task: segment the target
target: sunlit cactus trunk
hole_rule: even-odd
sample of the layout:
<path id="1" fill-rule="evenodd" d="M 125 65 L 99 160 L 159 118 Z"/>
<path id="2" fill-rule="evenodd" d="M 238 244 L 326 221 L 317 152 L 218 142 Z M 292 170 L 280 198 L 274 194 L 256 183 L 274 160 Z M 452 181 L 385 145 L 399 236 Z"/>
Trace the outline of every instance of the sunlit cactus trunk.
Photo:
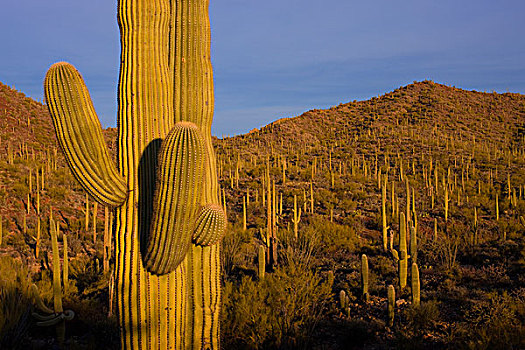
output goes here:
<path id="1" fill-rule="evenodd" d="M 211 140 L 211 126 L 214 106 L 212 71 L 210 55 L 210 31 L 208 13 L 208 0 L 142 1 L 121 0 L 119 4 L 119 24 L 121 29 L 122 51 L 119 90 L 119 164 L 122 175 L 134 181 L 130 185 L 133 201 L 129 200 L 119 210 L 117 227 L 119 268 L 117 272 L 119 315 L 123 329 L 124 348 L 137 348 L 219 348 L 220 269 L 219 244 L 203 247 L 192 244 L 182 264 L 172 273 L 162 276 L 152 275 L 144 269 L 140 254 L 141 228 L 149 228 L 152 210 L 151 201 L 153 194 L 149 187 L 154 184 L 157 155 L 161 141 L 177 122 L 190 121 L 197 125 L 204 139 L 207 157 L 203 194 L 199 204 L 218 203 L 215 156 Z M 135 13 L 143 12 L 143 17 L 137 17 Z M 144 210 L 140 217 L 137 208 Z"/>
<path id="2" fill-rule="evenodd" d="M 76 178 L 97 201 L 116 208 L 116 289 L 122 349 L 219 349 L 220 272 L 219 243 L 225 230 L 226 218 L 219 204 L 215 156 L 211 140 L 211 126 L 213 114 L 213 81 L 210 54 L 210 25 L 208 15 L 209 0 L 118 0 L 118 21 L 121 33 L 121 66 L 118 91 L 118 168 L 111 162 L 101 136 L 100 126 L 80 74 L 70 65 L 62 63 L 52 66 L 46 78 L 46 96 L 60 143 Z"/>

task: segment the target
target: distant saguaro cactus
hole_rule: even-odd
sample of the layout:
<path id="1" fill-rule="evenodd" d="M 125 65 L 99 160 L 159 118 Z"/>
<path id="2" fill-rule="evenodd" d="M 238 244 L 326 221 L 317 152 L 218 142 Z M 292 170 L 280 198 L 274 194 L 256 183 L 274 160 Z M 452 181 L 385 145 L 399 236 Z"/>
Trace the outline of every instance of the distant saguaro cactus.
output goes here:
<path id="1" fill-rule="evenodd" d="M 118 0 L 118 17 L 122 42 L 120 75 L 118 91 L 118 166 L 114 165 L 104 142 L 100 125 L 84 82 L 74 67 L 66 63 L 57 63 L 50 68 L 45 79 L 45 94 L 60 145 L 74 175 L 84 188 L 98 203 L 116 208 L 115 260 L 118 313 L 122 349 L 219 349 L 220 269 L 220 240 L 225 230 L 226 218 L 223 208 L 219 205 L 215 155 L 211 140 L 211 127 L 214 104 L 212 69 L 210 55 L 210 26 L 208 14 L 209 0 Z"/>
<path id="2" fill-rule="evenodd" d="M 395 290 L 393 285 L 388 285 L 387 290 L 387 309 L 388 323 L 389 327 L 392 327 L 394 323 L 395 307 Z"/>
<path id="3" fill-rule="evenodd" d="M 399 247 L 399 259 L 398 263 L 399 277 L 399 286 L 401 290 L 406 287 L 407 281 L 408 259 L 407 244 L 406 235 L 407 237 L 405 217 L 403 213 L 400 213 L 400 224 Z"/>
<path id="4" fill-rule="evenodd" d="M 419 271 L 417 263 L 413 263 L 411 267 L 411 281 L 412 301 L 414 306 L 419 306 L 420 304 L 420 284 Z"/>
<path id="5" fill-rule="evenodd" d="M 368 259 L 366 255 L 362 253 L 361 260 L 361 270 L 362 292 L 362 297 L 364 301 L 368 302 L 370 298 L 368 291 L 369 280 Z"/>

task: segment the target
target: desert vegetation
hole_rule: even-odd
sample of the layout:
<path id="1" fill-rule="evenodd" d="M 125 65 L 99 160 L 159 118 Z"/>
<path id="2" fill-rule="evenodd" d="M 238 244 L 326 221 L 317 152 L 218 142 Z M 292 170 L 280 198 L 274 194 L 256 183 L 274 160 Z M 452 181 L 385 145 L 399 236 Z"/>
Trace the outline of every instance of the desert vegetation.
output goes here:
<path id="1" fill-rule="evenodd" d="M 525 347 L 525 195 L 523 166 L 525 161 L 525 100 L 522 95 L 466 91 L 424 80 L 369 100 L 342 104 L 326 110 L 313 110 L 294 118 L 283 119 L 244 135 L 212 140 L 217 154 L 219 200 L 229 219 L 226 234 L 221 243 L 221 344 L 225 349 L 349 349 L 435 348 L 440 349 L 517 349 Z M 118 348 L 120 344 L 116 313 L 114 211 L 96 203 L 74 179 L 59 148 L 45 106 L 4 85 L 0 85 L 0 181 L 1 220 L 0 259 L 0 348 Z M 115 158 L 116 130 L 107 128 L 103 135 L 111 157 Z"/>

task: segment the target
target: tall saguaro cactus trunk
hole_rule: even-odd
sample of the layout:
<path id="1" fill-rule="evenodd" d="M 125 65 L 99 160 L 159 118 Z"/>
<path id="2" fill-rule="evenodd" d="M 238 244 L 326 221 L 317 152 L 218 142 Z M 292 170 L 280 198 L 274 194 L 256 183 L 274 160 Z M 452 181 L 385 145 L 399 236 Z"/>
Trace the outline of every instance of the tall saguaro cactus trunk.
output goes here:
<path id="1" fill-rule="evenodd" d="M 219 242 L 225 230 L 226 217 L 218 202 L 218 187 L 215 156 L 211 140 L 211 126 L 213 114 L 213 81 L 210 54 L 210 27 L 208 15 L 209 0 L 118 0 L 118 15 L 122 48 L 118 95 L 118 171 L 111 162 L 101 136 L 100 126 L 81 77 L 71 65 L 60 63 L 52 66 L 46 78 L 46 98 L 57 132 L 57 136 L 72 170 L 85 189 L 99 202 L 116 207 L 116 264 L 118 314 L 123 349 L 219 349 L 220 269 Z"/>

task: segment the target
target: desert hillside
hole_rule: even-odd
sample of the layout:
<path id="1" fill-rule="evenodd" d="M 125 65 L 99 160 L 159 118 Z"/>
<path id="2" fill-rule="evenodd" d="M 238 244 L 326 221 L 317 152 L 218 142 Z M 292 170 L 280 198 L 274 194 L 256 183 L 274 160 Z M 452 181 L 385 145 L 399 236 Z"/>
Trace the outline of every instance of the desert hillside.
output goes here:
<path id="1" fill-rule="evenodd" d="M 525 347 L 525 144 L 525 95 L 467 91 L 424 80 L 368 100 L 343 103 L 326 110 L 311 110 L 297 117 L 281 119 L 247 134 L 215 140 L 221 201 L 228 214 L 229 228 L 222 244 L 223 285 L 221 328 L 224 349 L 287 349 L 304 348 L 327 349 L 451 349 L 516 349 Z M 114 255 L 109 211 L 93 202 L 71 175 L 56 140 L 50 116 L 44 106 L 0 82 L 0 211 L 1 219 L 0 277 L 0 347 L 48 349 L 62 342 L 69 348 L 119 348 L 118 333 L 112 296 L 114 284 L 112 270 Z M 28 287 L 34 283 L 47 306 L 53 303 L 52 277 L 53 257 L 49 223 L 57 221 L 59 230 L 58 246 L 62 255 L 66 236 L 69 286 L 63 293 L 64 308 L 73 310 L 76 315 L 67 325 L 65 336 L 57 342 L 54 327 L 39 327 L 30 313 L 37 307 Z M 115 152 L 116 129 L 109 129 L 104 132 L 110 151 Z"/>

